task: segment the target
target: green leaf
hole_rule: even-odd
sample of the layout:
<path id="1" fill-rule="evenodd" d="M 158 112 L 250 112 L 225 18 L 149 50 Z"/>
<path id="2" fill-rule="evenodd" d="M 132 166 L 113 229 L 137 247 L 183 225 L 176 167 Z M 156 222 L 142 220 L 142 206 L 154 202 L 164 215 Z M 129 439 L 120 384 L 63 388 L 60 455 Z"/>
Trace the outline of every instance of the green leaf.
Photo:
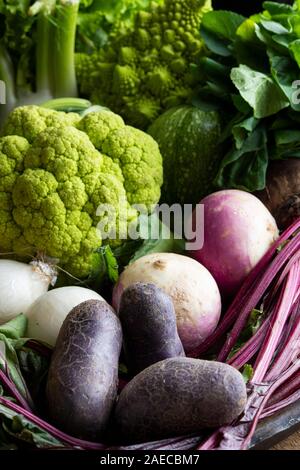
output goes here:
<path id="1" fill-rule="evenodd" d="M 237 29 L 246 18 L 234 12 L 226 11 L 220 10 L 222 11 L 212 11 L 205 14 L 202 19 L 202 28 L 218 36 L 218 37 L 226 39 L 230 41 L 234 39 Z"/>
<path id="2" fill-rule="evenodd" d="M 253 367 L 249 364 L 245 364 L 243 368 L 242 373 L 245 383 L 247 383 L 252 379 L 254 372 Z"/>
<path id="3" fill-rule="evenodd" d="M 300 18 L 299 11 L 297 15 L 293 15 L 289 17 L 289 23 L 292 28 L 293 31 L 295 35 L 299 38 L 300 36 Z"/>
<path id="4" fill-rule="evenodd" d="M 26 384 L 22 375 L 19 364 L 18 356 L 15 348 L 21 347 L 26 343 L 27 339 L 14 340 L 7 338 L 4 334 L 0 334 L 0 368 L 9 376 L 10 380 L 14 383 L 18 390 L 25 399 L 29 402 L 31 401 Z"/>
<path id="5" fill-rule="evenodd" d="M 119 275 L 119 268 L 117 260 L 110 246 L 106 244 L 106 246 L 100 248 L 100 252 L 104 260 L 106 267 L 108 277 L 111 282 L 116 283 L 118 279 Z"/>
<path id="6" fill-rule="evenodd" d="M 231 97 L 233 103 L 239 112 L 246 115 L 250 113 L 251 109 L 251 108 L 247 102 L 239 95 L 235 94 L 232 94 Z"/>
<path id="7" fill-rule="evenodd" d="M 272 38 L 274 42 L 280 45 L 284 48 L 287 49 L 287 54 L 288 52 L 289 46 L 291 42 L 292 40 L 293 42 L 293 36 L 290 32 L 289 34 L 282 34 L 277 36 L 273 36 L 273 38 Z"/>
<path id="8" fill-rule="evenodd" d="M 266 49 L 265 45 L 259 40 L 257 36 L 256 31 L 257 26 L 253 19 L 248 19 L 242 23 L 237 30 L 236 37 L 237 37 L 234 48 L 235 53 L 238 63 L 244 64 L 256 70 L 264 71 L 268 66 L 268 61 L 266 55 Z"/>
<path id="9" fill-rule="evenodd" d="M 211 59 L 213 58 L 207 57 L 203 57 L 200 61 L 200 65 L 205 73 L 209 78 L 213 78 L 221 81 L 222 84 L 225 81 L 230 83 L 229 77 L 230 71 L 230 67 L 222 64 L 218 61 Z"/>
<path id="10" fill-rule="evenodd" d="M 288 55 L 288 53 L 286 41 L 286 37 L 290 38 L 290 34 L 286 33 L 287 34 L 274 34 L 265 29 L 261 23 L 255 25 L 255 33 L 257 37 L 266 50 L 272 50 L 284 55 Z"/>
<path id="11" fill-rule="evenodd" d="M 215 182 L 218 187 L 225 188 L 230 187 L 245 190 L 254 191 L 264 189 L 266 182 L 266 173 L 268 165 L 267 136 L 266 132 L 263 126 L 257 126 L 244 140 L 243 144 L 238 148 L 233 148 L 227 153 L 222 162 Z M 243 127 L 239 132 L 243 132 Z M 237 134 L 237 127 L 235 131 Z"/>
<path id="12" fill-rule="evenodd" d="M 300 68 L 300 39 L 297 39 L 289 44 L 289 48 L 292 53 L 294 58 Z"/>
<path id="13" fill-rule="evenodd" d="M 233 126 L 232 131 L 235 140 L 235 144 L 237 149 L 241 149 L 244 144 L 245 140 L 249 134 L 250 133 L 254 131 L 254 130 L 257 126 L 259 121 L 253 117 L 250 117 L 243 121 L 237 125 Z"/>
<path id="14" fill-rule="evenodd" d="M 299 146 L 300 146 L 300 130 L 279 130 L 274 133 L 275 141 L 276 145 L 286 145 L 295 144 Z"/>
<path id="15" fill-rule="evenodd" d="M 38 448 L 65 447 L 63 443 L 49 434 L 38 426 L 32 423 L 27 419 L 23 416 L 8 408 L 1 404 L 0 405 L 0 415 L 4 420 L 2 425 L 5 432 L 11 437 L 18 440 L 33 444 Z"/>
<path id="16" fill-rule="evenodd" d="M 257 43 L 258 41 L 255 32 L 255 27 L 256 23 L 252 20 L 254 19 L 248 18 L 250 19 L 247 19 L 237 28 L 236 35 L 238 39 L 246 43 Z M 250 55 L 251 51 L 249 51 Z"/>
<path id="17" fill-rule="evenodd" d="M 18 339 L 25 336 L 26 331 L 28 322 L 26 316 L 23 314 L 21 314 L 16 317 L 8 322 L 0 326 L 0 333 L 11 339 Z"/>
<path id="18" fill-rule="evenodd" d="M 229 357 L 231 357 L 239 351 L 245 344 L 257 331 L 261 325 L 264 318 L 264 313 L 263 309 L 253 309 L 250 315 L 246 325 L 240 335 L 237 343 L 233 349 L 230 353 Z"/>
<path id="19" fill-rule="evenodd" d="M 35 351 L 30 348 L 25 344 L 21 347 L 16 348 L 16 350 L 19 362 L 19 366 L 22 374 L 25 380 L 31 395 L 36 406 L 38 407 L 39 403 L 43 398 L 43 392 L 44 382 L 46 378 L 48 371 L 50 363 L 50 357 L 46 357 Z"/>
<path id="20" fill-rule="evenodd" d="M 202 38 L 204 41 L 208 49 L 212 52 L 219 55 L 224 57 L 228 57 L 232 54 L 230 50 L 226 44 L 223 39 L 218 38 L 215 34 L 205 29 L 205 28 L 202 23 L 200 30 Z"/>
<path id="21" fill-rule="evenodd" d="M 292 60 L 291 58 L 279 56 L 269 51 L 268 53 L 270 61 L 272 77 L 276 82 L 289 101 L 290 106 L 296 111 L 300 111 L 300 103 L 297 103 L 296 97 L 298 96 L 298 102 L 300 97 L 295 84 L 299 79 L 299 69 Z"/>
<path id="22" fill-rule="evenodd" d="M 253 70 L 245 65 L 240 65 L 240 66 L 232 69 L 231 74 L 231 79 L 243 98 L 254 110 L 254 117 L 258 118 L 258 119 L 275 114 L 289 105 L 289 103 L 279 87 L 276 84 L 270 77 L 260 72 Z"/>
<path id="23" fill-rule="evenodd" d="M 271 16 L 280 15 L 288 15 L 294 12 L 292 6 L 286 4 L 275 2 L 269 1 L 265 1 L 263 4 L 263 8 L 269 12 Z"/>
<path id="24" fill-rule="evenodd" d="M 260 24 L 264 27 L 264 29 L 271 33 L 278 35 L 286 34 L 290 31 L 279 23 L 274 21 L 268 20 L 261 20 Z"/>

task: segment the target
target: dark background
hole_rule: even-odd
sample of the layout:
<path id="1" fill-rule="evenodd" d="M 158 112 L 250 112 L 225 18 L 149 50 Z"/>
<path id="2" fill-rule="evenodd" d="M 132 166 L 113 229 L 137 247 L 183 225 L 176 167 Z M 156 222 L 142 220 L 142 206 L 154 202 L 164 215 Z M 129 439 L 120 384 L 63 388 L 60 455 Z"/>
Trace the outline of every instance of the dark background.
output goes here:
<path id="1" fill-rule="evenodd" d="M 254 13 L 261 11 L 262 9 L 263 0 L 213 0 L 213 5 L 214 9 L 221 9 L 234 11 L 243 15 L 248 16 Z M 271 0 L 273 1 L 277 1 L 277 3 L 283 3 L 292 5 L 294 0 Z"/>

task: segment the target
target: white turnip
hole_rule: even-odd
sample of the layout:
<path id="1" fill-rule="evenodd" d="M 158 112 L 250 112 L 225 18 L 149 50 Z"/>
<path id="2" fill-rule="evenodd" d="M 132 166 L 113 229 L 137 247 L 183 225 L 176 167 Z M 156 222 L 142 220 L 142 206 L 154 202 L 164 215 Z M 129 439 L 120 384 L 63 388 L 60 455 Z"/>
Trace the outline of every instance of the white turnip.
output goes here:
<path id="1" fill-rule="evenodd" d="M 171 253 L 153 253 L 140 258 L 127 267 L 120 277 L 113 294 L 113 304 L 116 310 L 119 310 L 121 296 L 125 288 L 138 282 L 151 283 L 160 288 L 171 297 L 174 305 L 179 336 L 187 353 L 201 344 L 215 329 L 219 321 L 221 310 L 221 297 L 216 282 L 206 268 L 189 257 Z"/>
<path id="2" fill-rule="evenodd" d="M 80 287 L 73 286 L 54 289 L 41 296 L 31 307 L 27 312 L 28 322 L 27 336 L 47 343 L 52 346 L 54 346 L 60 329 L 66 317 L 71 310 L 82 302 L 89 300 L 104 300 L 101 296 L 94 291 Z"/>

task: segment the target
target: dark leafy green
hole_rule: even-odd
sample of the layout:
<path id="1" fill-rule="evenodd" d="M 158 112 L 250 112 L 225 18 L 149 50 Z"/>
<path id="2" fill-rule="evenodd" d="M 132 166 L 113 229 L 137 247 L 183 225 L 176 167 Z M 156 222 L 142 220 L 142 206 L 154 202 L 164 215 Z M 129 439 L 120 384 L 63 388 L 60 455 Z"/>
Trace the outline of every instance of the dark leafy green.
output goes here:
<path id="1" fill-rule="evenodd" d="M 8 408 L 0 403 L 0 420 L 2 420 L 2 431 L 4 434 L 7 441 L 10 439 L 14 442 L 18 442 L 20 446 L 20 442 L 32 445 L 37 448 L 54 448 L 64 447 L 63 443 L 50 434 L 31 422 L 20 414 Z"/>
<path id="2" fill-rule="evenodd" d="M 227 124 L 222 137 L 224 156 L 216 180 L 216 185 L 223 188 L 230 187 L 253 191 L 265 188 L 267 170 L 270 160 L 300 157 L 299 131 L 300 112 L 300 2 L 296 1 L 293 6 L 268 1 L 263 4 L 264 11 L 249 18 L 245 18 L 233 12 L 216 11 L 208 12 L 203 18 L 201 32 L 210 52 L 209 58 L 201 59 L 198 65 L 200 76 L 205 78 L 202 84 L 195 92 L 193 104 L 204 109 L 218 109 L 227 114 Z"/>

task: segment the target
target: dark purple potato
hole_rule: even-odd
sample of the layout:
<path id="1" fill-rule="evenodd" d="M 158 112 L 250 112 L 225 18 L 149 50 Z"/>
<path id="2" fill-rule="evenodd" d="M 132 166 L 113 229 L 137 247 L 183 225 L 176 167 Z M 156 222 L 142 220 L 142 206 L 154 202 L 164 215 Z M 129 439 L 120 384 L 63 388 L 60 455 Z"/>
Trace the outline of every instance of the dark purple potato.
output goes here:
<path id="1" fill-rule="evenodd" d="M 123 341 L 126 360 L 128 368 L 132 373 L 136 374 L 151 365 L 164 359 L 181 356 L 185 356 L 183 347 L 177 331 L 176 318 L 175 310 L 171 298 L 155 285 L 151 284 L 136 283 L 128 287 L 124 292 L 121 298 L 119 313 L 123 331 Z"/>
<path id="2" fill-rule="evenodd" d="M 133 378 L 121 392 L 115 412 L 115 425 L 123 442 L 143 442 L 175 436 L 196 433 L 202 429 L 218 427 L 230 423 L 242 413 L 245 407 L 247 398 L 246 387 L 242 375 L 235 368 L 223 363 L 187 358 L 173 358 L 164 360 L 149 367 Z"/>
<path id="3" fill-rule="evenodd" d="M 122 342 L 122 334 L 120 322 L 113 309 L 105 301 L 89 300 L 75 307 L 68 315 L 62 325 L 55 347 L 50 366 L 46 390 L 46 395 L 50 417 L 56 425 L 72 435 L 85 439 L 96 440 L 104 434 L 117 394 L 118 378 L 118 363 Z"/>

